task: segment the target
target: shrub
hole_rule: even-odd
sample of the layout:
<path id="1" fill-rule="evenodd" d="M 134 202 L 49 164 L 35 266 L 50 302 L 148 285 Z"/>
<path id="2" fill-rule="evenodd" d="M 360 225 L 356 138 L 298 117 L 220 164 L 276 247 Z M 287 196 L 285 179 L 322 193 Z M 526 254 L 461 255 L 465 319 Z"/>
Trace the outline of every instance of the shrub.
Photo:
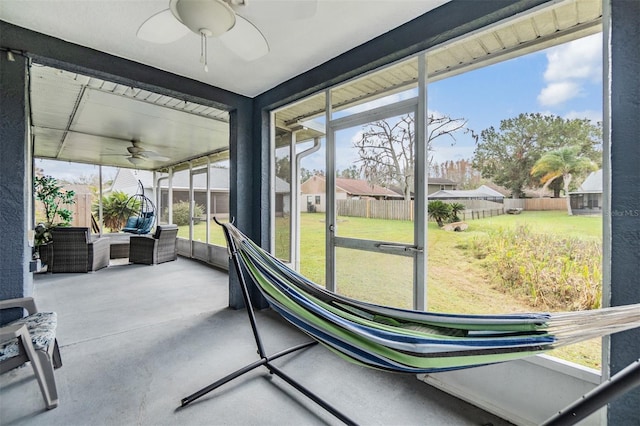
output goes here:
<path id="1" fill-rule="evenodd" d="M 451 209 L 451 213 L 450 220 L 452 222 L 459 222 L 460 220 L 457 214 L 465 210 L 465 208 L 464 204 L 456 202 L 454 202 L 449 204 Z"/>
<path id="2" fill-rule="evenodd" d="M 179 226 L 188 226 L 190 222 L 189 203 L 185 201 L 180 201 L 180 202 L 173 204 L 173 223 Z M 194 207 L 193 217 L 199 218 L 203 216 L 204 210 L 202 206 L 195 204 Z M 163 216 L 166 221 L 168 218 L 168 212 L 166 209 Z"/>
<path id="3" fill-rule="evenodd" d="M 601 270 L 602 250 L 600 242 L 575 238 L 562 238 L 549 234 L 534 234 L 525 226 L 520 226 L 514 229 L 496 231 L 486 237 L 474 239 L 470 245 L 475 258 L 485 259 L 486 265 L 495 275 L 500 282 L 517 294 L 527 297 L 533 305 L 552 310 L 576 310 L 595 309 L 600 307 L 602 290 L 601 285 L 602 274 Z"/>
<path id="4" fill-rule="evenodd" d="M 439 200 L 435 200 L 428 203 L 428 216 L 436 221 L 439 227 L 441 227 L 444 225 L 444 221 L 448 220 L 451 216 L 452 210 L 451 205 Z"/>
<path id="5" fill-rule="evenodd" d="M 103 221 L 104 226 L 112 231 L 116 232 L 122 228 L 127 220 L 131 216 L 137 216 L 140 208 L 140 201 L 134 198 L 130 199 L 129 195 L 120 191 L 114 191 L 109 194 L 102 197 Z M 93 213 L 97 216 L 99 213 L 99 203 L 94 203 L 92 207 Z"/>

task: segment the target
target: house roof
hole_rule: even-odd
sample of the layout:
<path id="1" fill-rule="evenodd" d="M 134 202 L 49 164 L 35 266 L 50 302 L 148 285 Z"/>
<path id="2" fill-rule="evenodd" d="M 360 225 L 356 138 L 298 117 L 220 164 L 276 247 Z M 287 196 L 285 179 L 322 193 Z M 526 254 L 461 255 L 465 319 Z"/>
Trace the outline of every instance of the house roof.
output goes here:
<path id="1" fill-rule="evenodd" d="M 499 197 L 504 197 L 504 194 L 486 185 L 482 185 L 476 189 L 477 191 L 488 194 L 492 196 Z"/>
<path id="2" fill-rule="evenodd" d="M 375 184 L 371 184 L 365 180 L 342 178 L 336 178 L 336 187 L 337 187 L 352 195 L 367 196 L 375 196 L 400 197 L 401 195 L 392 190 Z"/>
<path id="3" fill-rule="evenodd" d="M 576 191 L 570 192 L 570 194 L 589 193 L 603 193 L 603 183 L 602 168 L 589 174 L 584 181 Z"/>
<path id="4" fill-rule="evenodd" d="M 371 184 L 365 180 L 344 178 L 336 178 L 336 188 L 347 193 L 352 195 L 363 196 L 381 197 L 381 196 L 398 198 L 403 196 L 402 195 L 392 190 L 379 185 Z M 325 176 L 319 175 L 314 175 L 305 182 L 305 183 L 312 179 L 326 181 Z"/>
<path id="5" fill-rule="evenodd" d="M 504 198 L 504 195 L 487 187 L 483 190 L 481 186 L 480 188 L 472 190 L 441 190 L 429 195 L 428 198 L 433 199 L 473 199 L 496 198 Z"/>

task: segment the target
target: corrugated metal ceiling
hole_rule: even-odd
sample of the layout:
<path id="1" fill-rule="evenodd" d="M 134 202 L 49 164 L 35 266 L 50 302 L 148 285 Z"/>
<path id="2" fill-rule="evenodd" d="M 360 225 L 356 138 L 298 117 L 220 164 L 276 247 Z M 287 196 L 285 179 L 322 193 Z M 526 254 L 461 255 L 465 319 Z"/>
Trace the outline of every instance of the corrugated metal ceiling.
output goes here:
<path id="1" fill-rule="evenodd" d="M 128 159 L 130 155 L 127 149 L 133 140 L 139 141 L 142 147 L 158 155 L 149 154 L 138 164 L 136 168 L 152 170 L 206 155 L 228 150 L 229 132 L 229 112 L 214 108 L 107 81 L 34 64 L 30 72 L 31 120 L 35 156 L 41 158 L 123 167 L 135 167 Z"/>

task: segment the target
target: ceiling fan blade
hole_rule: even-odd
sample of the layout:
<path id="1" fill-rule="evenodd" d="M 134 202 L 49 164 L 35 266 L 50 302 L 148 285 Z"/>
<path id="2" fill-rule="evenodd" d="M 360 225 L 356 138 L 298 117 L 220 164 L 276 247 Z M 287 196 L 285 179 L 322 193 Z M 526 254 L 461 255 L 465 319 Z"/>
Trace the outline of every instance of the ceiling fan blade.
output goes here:
<path id="1" fill-rule="evenodd" d="M 227 48 L 246 61 L 252 61 L 266 55 L 269 51 L 269 46 L 267 40 L 257 27 L 243 17 L 236 15 L 236 22 L 233 28 L 219 37 L 219 38 Z"/>
<path id="2" fill-rule="evenodd" d="M 298 0 L 294 2 L 287 2 L 287 5 L 290 9 L 294 19 L 305 19 L 313 17 L 317 13 L 318 0 Z"/>
<path id="3" fill-rule="evenodd" d="M 143 40 L 160 44 L 167 44 L 178 40 L 190 32 L 189 28 L 184 25 L 175 18 L 170 9 L 166 9 L 152 16 L 141 24 L 137 32 L 137 37 Z"/>
<path id="4" fill-rule="evenodd" d="M 169 157 L 163 156 L 153 151 L 146 151 L 146 150 L 138 154 L 140 155 L 151 160 L 164 161 L 166 161 L 170 159 Z"/>

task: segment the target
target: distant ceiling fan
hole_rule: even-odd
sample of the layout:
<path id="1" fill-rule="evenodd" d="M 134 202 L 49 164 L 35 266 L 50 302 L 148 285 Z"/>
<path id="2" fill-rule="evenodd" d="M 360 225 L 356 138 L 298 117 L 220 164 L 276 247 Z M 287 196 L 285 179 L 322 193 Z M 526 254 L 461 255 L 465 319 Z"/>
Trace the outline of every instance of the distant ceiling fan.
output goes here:
<path id="1" fill-rule="evenodd" d="M 259 29 L 247 19 L 237 13 L 247 6 L 249 0 L 170 0 L 169 9 L 164 10 L 148 18 L 138 29 L 137 37 L 146 41 L 163 44 L 176 41 L 191 32 L 200 36 L 201 42 L 201 61 L 204 65 L 204 70 L 208 72 L 207 57 L 207 37 L 217 37 L 232 51 L 245 60 L 250 61 L 260 58 L 269 52 L 269 46 L 267 40 Z M 301 18 L 312 16 L 315 12 L 317 7 L 317 0 L 299 0 L 286 2 L 278 1 L 277 3 L 286 4 L 288 13 L 296 17 Z M 255 5 L 268 4 L 270 0 L 251 0 Z"/>
<path id="2" fill-rule="evenodd" d="M 130 155 L 122 154 L 122 155 L 126 156 L 128 161 L 134 165 L 138 165 L 142 163 L 147 160 L 165 161 L 170 159 L 153 151 L 147 150 L 140 144 L 140 141 L 133 139 L 135 140 L 131 140 L 132 146 L 126 148 L 129 154 Z"/>
<path id="3" fill-rule="evenodd" d="M 142 164 L 145 160 L 164 161 L 168 161 L 170 158 L 146 149 L 142 144 L 139 139 L 126 139 L 121 137 L 111 136 L 82 131 L 41 126 L 32 126 L 34 133 L 39 134 L 46 134 L 50 132 L 60 132 L 64 134 L 69 133 L 87 136 L 88 137 L 102 139 L 107 139 L 124 142 L 129 142 L 132 144 L 126 148 L 128 153 L 116 154 L 101 154 L 104 156 L 110 156 L 127 157 L 127 159 L 131 164 L 136 165 Z"/>

